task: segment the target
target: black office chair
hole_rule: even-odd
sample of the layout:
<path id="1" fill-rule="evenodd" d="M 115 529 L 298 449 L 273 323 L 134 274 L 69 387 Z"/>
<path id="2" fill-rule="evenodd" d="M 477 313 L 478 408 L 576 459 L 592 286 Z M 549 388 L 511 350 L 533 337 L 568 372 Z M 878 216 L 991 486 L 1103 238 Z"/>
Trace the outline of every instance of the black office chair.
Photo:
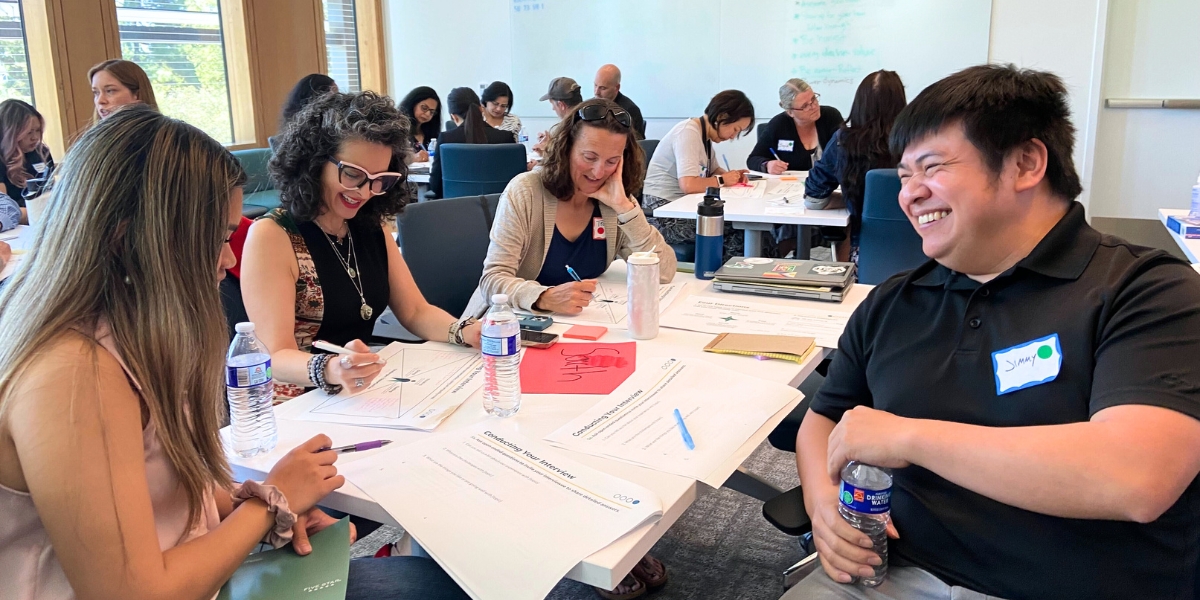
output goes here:
<path id="1" fill-rule="evenodd" d="M 480 281 L 484 261 L 488 248 L 492 210 L 487 199 L 480 196 L 470 196 L 429 201 L 409 206 L 397 217 L 398 241 L 406 263 L 415 281 L 426 300 L 453 315 L 461 315 Z"/>
<path id="2" fill-rule="evenodd" d="M 660 141 L 658 140 L 644 139 L 637 142 L 644 152 L 646 165 L 648 165 Z"/>
<path id="3" fill-rule="evenodd" d="M 875 285 L 898 273 L 916 268 L 928 260 L 922 249 L 922 240 L 900 207 L 898 197 L 901 187 L 896 169 L 874 169 L 867 172 L 864 190 L 864 205 L 859 238 L 858 279 L 860 283 Z"/>
<path id="4" fill-rule="evenodd" d="M 769 123 L 759 123 L 756 128 L 756 135 L 758 139 L 763 137 Z"/>
<path id="5" fill-rule="evenodd" d="M 522 144 L 449 144 L 439 145 L 438 152 L 442 168 L 443 196 L 449 198 L 481 195 L 502 192 L 510 180 L 527 170 L 526 149 Z"/>

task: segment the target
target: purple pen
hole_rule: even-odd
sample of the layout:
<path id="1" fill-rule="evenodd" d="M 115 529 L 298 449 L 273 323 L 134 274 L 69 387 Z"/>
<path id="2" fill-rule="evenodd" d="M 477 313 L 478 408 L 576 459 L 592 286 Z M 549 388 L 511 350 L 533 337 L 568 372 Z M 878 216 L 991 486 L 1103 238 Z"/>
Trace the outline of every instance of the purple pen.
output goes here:
<path id="1" fill-rule="evenodd" d="M 374 440 L 340 447 L 330 448 L 338 454 L 353 452 L 360 452 L 380 448 L 391 443 L 391 440 Z"/>

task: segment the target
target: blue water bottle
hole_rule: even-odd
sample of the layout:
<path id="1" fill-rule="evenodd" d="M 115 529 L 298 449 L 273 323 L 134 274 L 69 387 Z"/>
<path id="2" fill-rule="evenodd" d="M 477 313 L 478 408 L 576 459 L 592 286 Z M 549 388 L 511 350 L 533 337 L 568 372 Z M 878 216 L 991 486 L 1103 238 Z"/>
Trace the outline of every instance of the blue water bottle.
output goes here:
<path id="1" fill-rule="evenodd" d="M 698 279 L 712 279 L 715 272 L 721 268 L 723 260 L 724 203 L 720 198 L 720 189 L 716 187 L 708 187 L 703 200 L 697 207 L 697 223 L 694 272 Z"/>

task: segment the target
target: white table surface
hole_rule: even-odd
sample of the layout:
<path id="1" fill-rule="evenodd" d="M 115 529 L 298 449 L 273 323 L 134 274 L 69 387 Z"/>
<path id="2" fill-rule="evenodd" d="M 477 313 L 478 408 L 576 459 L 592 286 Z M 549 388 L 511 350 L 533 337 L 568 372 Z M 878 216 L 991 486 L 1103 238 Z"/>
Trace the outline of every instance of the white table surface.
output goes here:
<path id="1" fill-rule="evenodd" d="M 1166 229 L 1187 257 L 1191 263 L 1200 263 L 1200 239 L 1187 239 L 1183 237 L 1169 228 Z M 1168 216 L 1184 217 L 1188 215 L 1189 211 L 1185 209 L 1159 209 L 1159 217 L 1165 228 Z"/>
<path id="2" fill-rule="evenodd" d="M 0 233 L 0 240 L 10 246 L 14 252 L 14 256 L 0 273 L 0 281 L 8 278 L 16 269 L 24 255 L 23 253 L 28 249 L 32 241 L 33 228 L 25 225 L 20 225 L 16 229 L 6 232 Z"/>
<path id="3" fill-rule="evenodd" d="M 562 450 L 578 461 L 653 490 L 661 498 L 664 514 L 659 521 L 639 528 L 585 559 L 567 574 L 568 578 L 607 589 L 615 587 L 649 549 L 656 543 L 698 497 L 711 489 L 693 480 L 609 459 Z M 638 354 L 699 358 L 721 366 L 794 387 L 798 386 L 830 351 L 818 347 L 804 364 L 778 360 L 760 361 L 750 357 L 705 353 L 702 349 L 714 335 L 661 328 L 657 339 L 638 342 Z M 386 431 L 386 438 L 400 444 L 415 442 L 430 434 L 412 431 L 386 430 L 285 419 L 278 420 L 279 443 L 272 452 L 249 459 L 230 456 L 235 479 L 262 479 L 282 454 L 320 432 L 329 435 L 337 445 L 377 439 Z M 523 434 L 540 439 L 590 408 L 597 400 L 588 395 L 523 395 L 521 409 L 513 418 Z M 366 494 L 349 482 L 323 500 L 321 505 L 384 523 L 400 525 Z M 733 473 L 799 403 L 799 397 L 765 423 L 722 467 L 723 472 Z M 846 301 L 838 304 L 755 296 L 755 302 L 798 305 L 850 313 L 865 297 L 871 286 L 855 285 Z M 481 403 L 468 401 L 432 434 L 460 429 L 490 418 L 483 410 Z M 729 296 L 711 289 L 711 282 L 698 280 L 692 274 L 678 273 L 675 280 L 686 283 L 676 302 L 683 301 L 688 295 Z M 626 329 L 610 329 L 600 342 L 630 341 Z M 570 326 L 556 322 L 548 331 L 560 333 Z M 340 463 L 361 458 L 349 453 L 338 458 Z M 616 261 L 612 268 L 624 272 L 624 262 Z M 564 338 L 560 343 L 574 343 Z"/>
<path id="4" fill-rule="evenodd" d="M 814 210 L 805 209 L 802 214 L 791 214 L 787 215 L 767 214 L 766 209 L 772 206 L 782 206 L 769 201 L 780 199 L 779 195 L 772 193 L 772 189 L 780 179 L 764 179 L 768 186 L 765 194 L 760 198 L 722 198 L 725 202 L 724 220 L 731 223 L 753 223 L 828 226 L 846 226 L 850 223 L 848 209 Z M 703 199 L 702 193 L 688 195 L 654 209 L 654 217 L 697 219 L 697 206 Z M 791 198 L 790 206 L 804 208 L 802 196 Z"/>

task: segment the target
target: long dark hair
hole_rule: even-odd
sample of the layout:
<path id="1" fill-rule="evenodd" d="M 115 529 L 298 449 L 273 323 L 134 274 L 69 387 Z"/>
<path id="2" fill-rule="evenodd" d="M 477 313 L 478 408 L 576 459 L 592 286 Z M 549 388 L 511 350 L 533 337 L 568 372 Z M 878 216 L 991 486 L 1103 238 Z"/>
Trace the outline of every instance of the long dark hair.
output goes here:
<path id="1" fill-rule="evenodd" d="M 570 156 L 575 142 L 584 127 L 592 127 L 626 135 L 626 140 L 623 157 L 622 183 L 627 193 L 636 197 L 641 190 L 644 182 L 645 156 L 637 140 L 636 129 L 619 124 L 610 111 L 624 111 L 616 102 L 601 98 L 594 98 L 579 104 L 553 128 L 543 153 L 541 176 L 544 188 L 559 200 L 568 200 L 575 194 L 575 187 L 571 172 Z M 609 111 L 602 120 L 584 121 L 579 118 L 579 113 L 592 105 L 602 105 Z"/>
<path id="2" fill-rule="evenodd" d="M 314 97 L 324 94 L 336 87 L 336 81 L 324 74 L 314 73 L 301 78 L 292 89 L 284 103 L 281 114 L 280 123 L 280 129 Z"/>
<path id="3" fill-rule="evenodd" d="M 20 137 L 31 118 L 36 118 L 44 129 L 45 121 L 43 117 L 32 105 L 18 99 L 8 99 L 0 103 L 0 156 L 9 181 L 18 188 L 24 188 L 30 175 L 25 169 L 25 155 L 20 150 L 19 145 Z M 49 152 L 44 142 L 39 142 L 36 152 L 44 162 Z M 7 190 L 9 197 L 20 198 L 21 190 Z"/>
<path id="4" fill-rule="evenodd" d="M 450 114 L 464 119 L 463 126 L 467 144 L 487 144 L 487 137 L 485 131 L 486 124 L 483 119 L 479 96 L 472 89 L 465 87 L 460 87 L 452 89 L 447 98 L 447 108 Z"/>
<path id="5" fill-rule="evenodd" d="M 400 111 L 410 120 L 412 130 L 419 130 L 422 135 L 426 144 L 440 135 L 442 123 L 441 115 L 442 103 L 437 93 L 433 88 L 426 86 L 420 86 L 410 91 L 399 103 Z M 415 116 L 415 106 L 426 99 L 434 99 L 438 105 L 437 109 L 429 122 L 418 125 L 419 121 Z"/>
<path id="6" fill-rule="evenodd" d="M 857 214 L 862 214 L 862 207 L 866 172 L 872 169 L 895 167 L 899 158 L 888 149 L 888 138 L 895 119 L 907 104 L 903 83 L 895 71 L 880 70 L 867 75 L 859 85 L 852 103 L 847 123 L 842 126 L 841 141 L 845 157 L 845 169 L 841 177 L 841 184 L 846 198 L 858 208 Z"/>
<path id="7" fill-rule="evenodd" d="M 483 90 L 481 98 L 481 106 L 497 100 L 501 97 L 507 97 L 509 101 L 505 114 L 509 114 L 513 108 L 514 100 L 513 94 L 511 88 L 505 83 L 501 81 L 494 81 Z"/>

